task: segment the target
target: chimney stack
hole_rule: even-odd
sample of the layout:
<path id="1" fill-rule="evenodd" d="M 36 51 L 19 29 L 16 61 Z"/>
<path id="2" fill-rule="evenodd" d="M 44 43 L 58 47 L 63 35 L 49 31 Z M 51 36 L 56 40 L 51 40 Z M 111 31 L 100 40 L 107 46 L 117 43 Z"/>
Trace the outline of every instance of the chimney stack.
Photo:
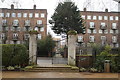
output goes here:
<path id="1" fill-rule="evenodd" d="M 12 3 L 11 5 L 11 9 L 14 9 L 14 5 Z"/>
<path id="2" fill-rule="evenodd" d="M 88 9 L 84 8 L 84 12 L 85 11 Z"/>
<path id="3" fill-rule="evenodd" d="M 108 9 L 105 9 L 105 12 L 108 12 Z"/>
<path id="4" fill-rule="evenodd" d="M 34 5 L 34 9 L 36 9 L 36 5 Z"/>

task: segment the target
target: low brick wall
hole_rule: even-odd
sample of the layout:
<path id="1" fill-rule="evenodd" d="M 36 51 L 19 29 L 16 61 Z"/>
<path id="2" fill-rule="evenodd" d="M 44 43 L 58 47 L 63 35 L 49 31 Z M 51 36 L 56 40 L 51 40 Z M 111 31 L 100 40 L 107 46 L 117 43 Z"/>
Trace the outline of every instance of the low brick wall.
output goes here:
<path id="1" fill-rule="evenodd" d="M 93 62 L 93 57 L 91 56 L 76 56 L 76 65 L 77 67 L 81 67 L 88 68 L 92 66 Z"/>

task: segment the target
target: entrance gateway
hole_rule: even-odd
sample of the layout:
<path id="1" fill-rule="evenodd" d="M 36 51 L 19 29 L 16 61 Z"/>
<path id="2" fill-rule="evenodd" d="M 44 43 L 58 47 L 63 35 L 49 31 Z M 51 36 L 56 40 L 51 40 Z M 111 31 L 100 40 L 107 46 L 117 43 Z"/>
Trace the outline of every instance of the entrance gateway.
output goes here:
<path id="1" fill-rule="evenodd" d="M 63 57 L 59 54 L 56 54 L 55 57 L 52 58 L 52 63 L 57 64 L 63 63 L 63 62 L 68 64 L 69 65 L 75 66 L 76 64 L 76 44 L 77 36 L 75 35 L 69 35 L 68 38 L 68 60 L 64 59 L 66 58 L 61 58 Z M 37 54 L 36 56 L 37 48 L 37 37 L 36 39 L 37 35 L 36 33 L 32 33 L 31 35 L 30 33 L 29 47 L 29 64 L 37 64 Z"/>

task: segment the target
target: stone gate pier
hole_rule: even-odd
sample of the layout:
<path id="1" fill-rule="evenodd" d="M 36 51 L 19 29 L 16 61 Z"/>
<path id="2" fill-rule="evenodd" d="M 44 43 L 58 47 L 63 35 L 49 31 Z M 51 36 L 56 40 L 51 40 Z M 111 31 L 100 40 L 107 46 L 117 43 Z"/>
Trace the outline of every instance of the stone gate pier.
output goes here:
<path id="1" fill-rule="evenodd" d="M 37 64 L 37 52 L 36 54 L 37 50 L 37 34 L 33 33 L 32 34 L 30 33 L 29 46 L 29 64 Z"/>
<path id="2" fill-rule="evenodd" d="M 76 44 L 77 36 L 75 35 L 68 35 L 68 65 L 76 66 Z"/>

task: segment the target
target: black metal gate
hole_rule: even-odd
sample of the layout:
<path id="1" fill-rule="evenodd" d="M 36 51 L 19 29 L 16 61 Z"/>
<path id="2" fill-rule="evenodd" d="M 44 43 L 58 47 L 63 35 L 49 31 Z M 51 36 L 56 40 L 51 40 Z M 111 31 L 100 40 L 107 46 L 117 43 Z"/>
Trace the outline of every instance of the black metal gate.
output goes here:
<path id="1" fill-rule="evenodd" d="M 61 56 L 61 54 L 55 54 L 55 55 L 58 55 L 58 56 L 54 56 L 52 57 L 52 64 L 67 64 L 68 62 L 67 58 L 64 58 Z M 60 56 L 59 56 L 60 55 Z"/>

